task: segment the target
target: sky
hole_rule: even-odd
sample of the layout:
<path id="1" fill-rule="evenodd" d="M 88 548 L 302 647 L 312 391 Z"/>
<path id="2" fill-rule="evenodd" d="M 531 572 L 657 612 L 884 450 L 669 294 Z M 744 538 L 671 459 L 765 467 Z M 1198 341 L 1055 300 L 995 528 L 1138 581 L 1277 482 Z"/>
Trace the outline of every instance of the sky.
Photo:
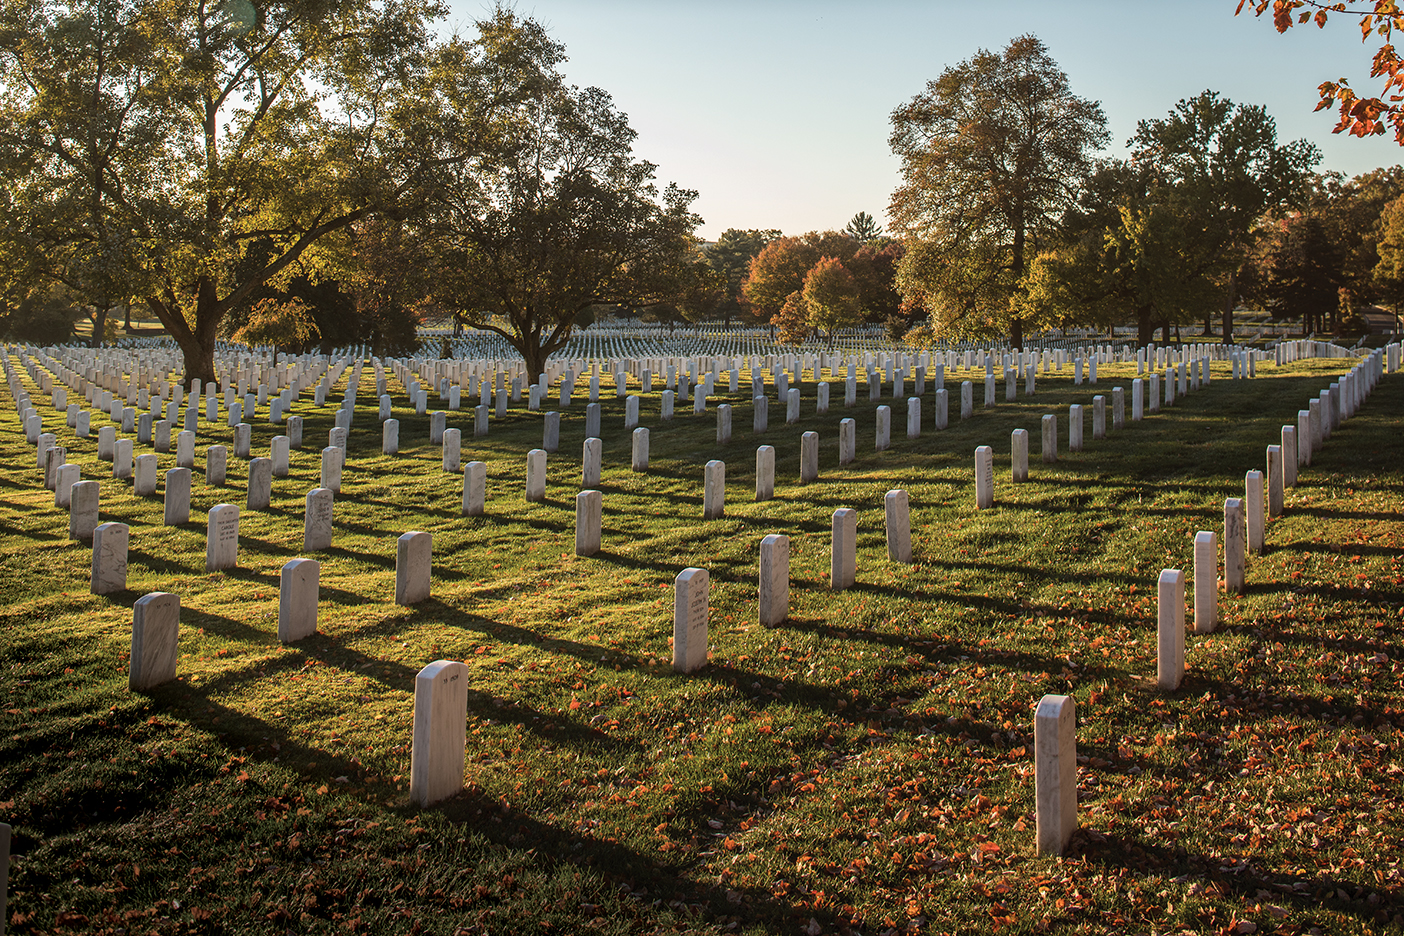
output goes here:
<path id="1" fill-rule="evenodd" d="M 562 68 L 570 84 L 607 90 L 637 133 L 635 155 L 658 165 L 657 178 L 699 192 L 693 208 L 705 219 L 699 234 L 711 240 L 728 228 L 775 228 L 789 234 L 843 227 L 856 212 L 867 211 L 882 223 L 899 168 L 887 145 L 890 112 L 924 90 L 926 83 L 981 49 L 997 51 L 1024 32 L 1037 35 L 1068 76 L 1073 94 L 1101 102 L 1112 137 L 1107 155 L 1121 155 L 1139 120 L 1165 117 L 1177 102 L 1210 88 L 1237 103 L 1264 105 L 1276 121 L 1280 141 L 1308 138 L 1323 152 L 1319 168 L 1352 175 L 1399 163 L 1404 154 L 1391 135 L 1363 139 L 1333 134 L 1335 111 L 1314 113 L 1319 82 L 1346 77 L 1355 89 L 1377 94 L 1367 72 L 1375 46 L 1361 44 L 1359 27 L 1346 18 L 1277 34 L 1268 17 L 1234 16 L 1237 0 L 1087 0 L 1082 2 L 854 0 L 517 0 L 515 10 L 544 24 L 570 57 Z M 452 0 L 449 25 L 467 34 L 491 6 L 481 0 Z"/>

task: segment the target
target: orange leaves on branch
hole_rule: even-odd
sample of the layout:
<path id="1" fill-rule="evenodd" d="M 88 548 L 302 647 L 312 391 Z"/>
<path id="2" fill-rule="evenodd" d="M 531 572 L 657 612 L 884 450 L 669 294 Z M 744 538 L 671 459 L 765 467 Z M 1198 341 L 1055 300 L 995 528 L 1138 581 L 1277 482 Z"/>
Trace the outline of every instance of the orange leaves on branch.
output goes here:
<path id="1" fill-rule="evenodd" d="M 1363 42 L 1369 42 L 1373 34 L 1383 41 L 1371 60 L 1370 78 L 1385 80 L 1380 96 L 1362 98 L 1345 79 L 1322 82 L 1318 88 L 1320 98 L 1316 111 L 1332 107 L 1337 109 L 1340 118 L 1332 133 L 1346 132 L 1359 137 L 1385 134 L 1387 125 L 1393 128 L 1396 142 L 1404 145 L 1404 65 L 1391 41 L 1393 32 L 1404 28 L 1404 13 L 1396 0 L 1344 0 L 1340 2 L 1322 2 L 1318 0 L 1240 0 L 1235 15 L 1250 7 L 1256 16 L 1262 16 L 1271 8 L 1274 26 L 1281 34 L 1293 26 L 1311 23 L 1324 29 L 1330 14 L 1358 17 Z"/>

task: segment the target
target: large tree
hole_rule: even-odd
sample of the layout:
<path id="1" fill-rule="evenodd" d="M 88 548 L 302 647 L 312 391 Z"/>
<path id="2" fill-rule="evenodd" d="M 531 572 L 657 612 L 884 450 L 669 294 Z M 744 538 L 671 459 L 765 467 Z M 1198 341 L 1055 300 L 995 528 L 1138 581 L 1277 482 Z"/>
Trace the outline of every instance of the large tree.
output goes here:
<path id="1" fill-rule="evenodd" d="M 905 300 L 924 307 L 941 333 L 975 333 L 1007 330 L 1015 346 L 1022 347 L 1023 327 L 1016 296 L 1028 262 L 1046 242 L 1093 167 L 1092 156 L 1108 139 L 1100 104 L 1072 95 L 1067 79 L 1038 38 L 1028 34 L 1015 39 L 999 54 L 981 50 L 970 59 L 948 68 L 919 95 L 893 112 L 890 145 L 901 161 L 901 182 L 892 197 L 888 214 L 894 228 L 909 241 L 897 278 Z"/>
<path id="2" fill-rule="evenodd" d="M 141 271 L 148 246 L 141 239 L 146 219 L 161 215 L 172 198 L 173 157 L 167 142 L 183 117 L 170 89 L 181 64 L 172 57 L 169 26 L 152 6 L 129 0 L 72 0 L 66 3 L 7 3 L 0 7 L 0 175 L 6 181 L 0 199 L 0 262 L 7 295 L 13 300 L 45 296 L 57 288 L 91 315 L 93 345 L 103 341 L 107 313 L 126 304 L 145 287 Z"/>
<path id="3" fill-rule="evenodd" d="M 1219 273 L 1225 284 L 1221 300 L 1223 342 L 1232 343 L 1232 315 L 1240 297 L 1237 280 L 1263 216 L 1305 203 L 1309 192 L 1312 168 L 1320 159 L 1319 150 L 1305 139 L 1279 145 L 1273 118 L 1259 105 L 1238 105 L 1208 89 L 1193 98 L 1179 101 L 1166 118 L 1140 121 L 1132 140 L 1131 162 L 1149 174 L 1147 189 L 1150 200 L 1167 205 L 1176 215 L 1190 222 L 1195 233 L 1190 250 L 1198 259 L 1201 273 Z"/>
<path id="4" fill-rule="evenodd" d="M 428 222 L 438 245 L 439 269 L 436 292 L 440 304 L 458 311 L 465 323 L 503 335 L 522 355 L 532 380 L 543 371 L 548 357 L 570 340 L 578 312 L 601 303 L 637 307 L 679 302 L 713 274 L 697 250 L 693 232 L 701 219 L 689 209 L 696 193 L 670 184 L 661 193 L 654 182 L 655 165 L 633 157 L 634 132 L 603 89 L 570 87 L 556 68 L 565 51 L 556 44 L 540 58 L 518 106 L 494 125 L 493 149 L 474 165 L 459 164 L 428 207 Z"/>
<path id="5" fill-rule="evenodd" d="M 103 295 L 128 292 L 145 300 L 183 350 L 187 375 L 212 380 L 214 343 L 227 316 L 246 313 L 264 284 L 293 276 L 313 258 L 324 238 L 376 213 L 407 214 L 421 206 L 445 162 L 466 162 L 482 152 L 491 115 L 514 105 L 524 92 L 522 69 L 543 47 L 541 28 L 498 8 L 486 18 L 475 40 L 431 41 L 432 18 L 441 12 L 436 0 L 230 0 L 216 4 L 186 0 L 37 0 L 4 6 L 0 40 L 5 95 L 0 106 L 0 162 L 11 182 L 29 172 L 52 181 L 53 198 L 90 207 L 84 216 L 74 209 L 54 239 L 114 248 L 123 277 L 103 277 L 79 287 L 96 303 Z M 261 263 L 245 262 L 254 246 L 266 255 Z"/>
<path id="6" fill-rule="evenodd" d="M 733 316 L 746 314 L 747 310 L 742 289 L 749 272 L 750 263 L 769 242 L 781 236 L 780 230 L 733 229 L 723 232 L 715 243 L 706 249 L 706 258 L 709 265 L 723 278 L 725 295 L 716 310 L 729 326 Z"/>

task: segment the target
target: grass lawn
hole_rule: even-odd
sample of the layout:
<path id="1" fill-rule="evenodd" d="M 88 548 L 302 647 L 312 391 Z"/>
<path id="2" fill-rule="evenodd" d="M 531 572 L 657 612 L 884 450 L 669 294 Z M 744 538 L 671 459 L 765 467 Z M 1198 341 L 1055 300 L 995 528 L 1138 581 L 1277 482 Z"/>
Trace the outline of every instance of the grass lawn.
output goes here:
<path id="1" fill-rule="evenodd" d="M 604 550 L 588 560 L 572 553 L 585 404 L 565 412 L 544 504 L 524 502 L 525 452 L 541 444 L 541 415 L 518 410 L 474 439 L 470 411 L 449 414 L 469 459 L 488 463 L 487 515 L 460 517 L 462 476 L 449 474 L 394 379 L 402 454 L 383 457 L 369 366 L 336 509 L 335 545 L 322 553 L 319 635 L 284 648 L 276 639 L 279 567 L 301 553 L 302 510 L 335 409 L 302 402 L 306 441 L 266 511 L 243 510 L 246 461 L 231 458 L 225 488 L 204 483 L 204 446 L 233 441 L 225 426 L 199 433 L 190 525 L 162 527 L 160 498 L 139 498 L 96 459 L 96 437 L 77 441 L 48 406 L 40 407 L 88 478 L 102 477 L 101 518 L 131 525 L 128 592 L 100 598 L 87 593 L 91 550 L 67 539 L 67 512 L 52 505 L 8 394 L 0 390 L 0 820 L 14 825 L 9 932 L 194 933 L 1108 932 L 1404 932 L 1401 647 L 1404 376 L 1386 376 L 1358 414 L 1329 439 L 1267 530 L 1268 553 L 1249 559 L 1246 596 L 1222 599 L 1220 630 L 1187 638 L 1188 675 L 1177 693 L 1156 691 L 1156 578 L 1163 567 L 1191 570 L 1194 532 L 1222 529 L 1223 507 L 1298 410 L 1349 363 L 1336 360 L 1261 367 L 1257 380 L 1233 382 L 1219 363 L 1211 386 L 1136 424 L 1098 440 L 1067 453 L 1067 406 L 1130 384 L 1135 365 L 1102 366 L 1095 388 L 1062 375 L 1040 379 L 1037 394 L 959 419 L 959 374 L 950 380 L 952 427 L 934 433 L 928 389 L 922 438 L 905 439 L 905 404 L 894 406 L 892 449 L 873 452 L 874 404 L 866 400 L 815 416 L 811 383 L 798 426 L 771 400 L 771 432 L 752 435 L 750 399 L 734 398 L 733 442 L 716 446 L 714 412 L 659 422 L 657 391 L 641 407 L 652 436 L 649 472 L 631 473 L 622 406 L 604 378 Z M 425 811 L 408 804 L 413 679 L 423 665 L 440 658 L 466 661 L 471 671 L 465 792 Z M 1032 712 L 1045 692 L 1077 699 L 1081 830 L 1064 858 L 1034 856 Z M 179 679 L 144 695 L 126 691 L 133 602 L 148 591 L 174 591 L 181 599 Z M 711 571 L 711 660 L 690 677 L 671 672 L 673 577 L 689 565 Z M 757 625 L 757 548 L 768 532 L 791 537 L 791 620 L 773 629 Z M 409 609 L 393 604 L 396 537 L 409 529 L 433 532 L 433 598 Z M 204 572 L 204 512 L 221 501 L 241 505 L 238 570 Z M 842 593 L 828 589 L 830 515 L 840 506 L 858 510 L 858 584 Z M 882 497 L 897 486 L 910 492 L 914 564 L 887 561 Z M 973 450 L 986 443 L 996 452 L 996 509 L 974 510 Z M 702 522 L 703 464 L 727 461 L 726 517 Z M 776 446 L 776 498 L 753 503 L 756 445 Z M 1031 434 L 1030 483 L 1009 483 L 1010 430 Z M 1039 461 L 1039 418 L 1057 412 L 1064 457 L 1054 466 Z M 798 484 L 800 434 L 821 434 L 820 481 Z M 838 419 L 858 420 L 858 461 L 838 466 Z M 253 452 L 265 455 L 276 431 L 259 414 Z"/>

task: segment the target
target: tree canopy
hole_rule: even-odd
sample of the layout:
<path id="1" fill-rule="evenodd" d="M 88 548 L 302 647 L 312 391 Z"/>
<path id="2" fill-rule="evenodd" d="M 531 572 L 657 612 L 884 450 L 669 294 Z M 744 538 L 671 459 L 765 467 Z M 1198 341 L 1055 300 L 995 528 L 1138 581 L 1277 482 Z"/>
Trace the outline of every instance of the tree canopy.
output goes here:
<path id="1" fill-rule="evenodd" d="M 1105 120 L 1099 104 L 1073 95 L 1067 79 L 1038 38 L 1025 34 L 997 54 L 982 49 L 971 58 L 947 69 L 920 94 L 892 113 L 891 148 L 901 161 L 901 182 L 893 194 L 888 214 L 895 229 L 907 238 L 907 250 L 898 270 L 897 284 L 907 304 L 924 308 L 941 334 L 986 334 L 1007 330 L 1015 346 L 1022 346 L 1021 306 L 1014 301 L 1029 260 L 1045 245 L 1093 167 L 1092 154 L 1106 142 Z"/>
<path id="2" fill-rule="evenodd" d="M 456 311 L 467 324 L 501 334 L 522 354 L 531 377 L 541 374 L 548 356 L 569 341 L 579 311 L 598 304 L 642 306 L 682 302 L 714 285 L 713 272 L 699 252 L 693 232 L 701 220 L 689 207 L 697 194 L 670 184 L 660 192 L 654 181 L 655 165 L 633 157 L 634 132 L 604 90 L 569 86 L 556 67 L 564 58 L 564 48 L 538 32 L 528 56 L 510 56 L 511 70 L 501 75 L 502 86 L 521 87 L 519 99 L 490 124 L 491 144 L 479 160 L 448 162 L 425 208 L 424 223 L 438 259 L 435 294 L 440 304 Z M 500 14 L 516 31 L 539 31 L 538 25 Z"/>

